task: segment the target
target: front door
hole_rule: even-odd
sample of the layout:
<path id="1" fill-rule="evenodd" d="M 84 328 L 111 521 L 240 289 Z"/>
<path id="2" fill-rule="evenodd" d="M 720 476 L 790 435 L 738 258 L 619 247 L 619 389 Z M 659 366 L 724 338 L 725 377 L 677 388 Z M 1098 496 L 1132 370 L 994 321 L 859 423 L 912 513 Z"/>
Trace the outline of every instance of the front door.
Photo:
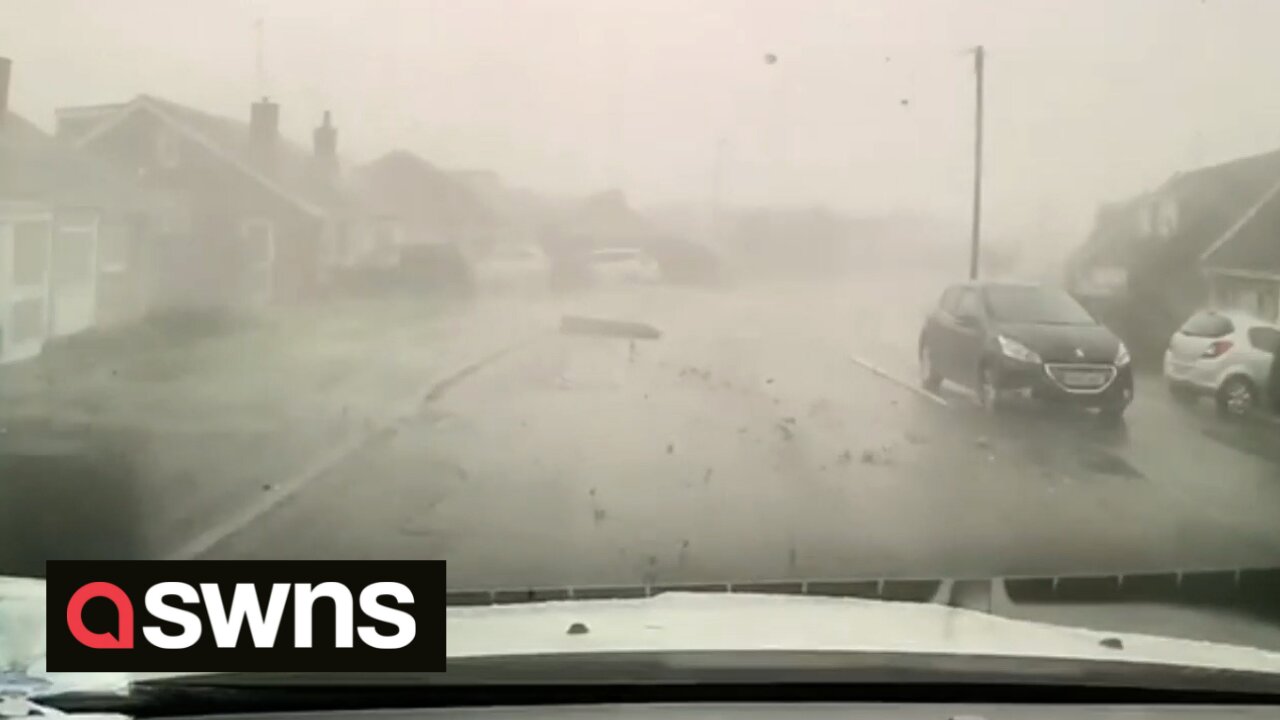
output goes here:
<path id="1" fill-rule="evenodd" d="M 47 335 L 47 304 L 52 218 L 48 212 L 30 212 L 22 214 L 7 213 L 0 216 L 0 363 L 20 361 L 37 355 L 41 352 Z"/>
<path id="2" fill-rule="evenodd" d="M 95 214 L 80 212 L 58 214 L 52 241 L 52 258 L 49 295 L 49 329 L 51 337 L 60 337 L 80 332 L 92 326 L 96 315 L 98 222 Z"/>

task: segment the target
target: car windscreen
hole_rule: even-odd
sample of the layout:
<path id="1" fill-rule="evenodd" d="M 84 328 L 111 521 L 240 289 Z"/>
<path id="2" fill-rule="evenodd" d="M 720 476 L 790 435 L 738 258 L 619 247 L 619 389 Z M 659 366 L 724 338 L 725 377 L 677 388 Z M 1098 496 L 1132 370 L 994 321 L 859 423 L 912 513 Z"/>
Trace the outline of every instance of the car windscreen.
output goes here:
<path id="1" fill-rule="evenodd" d="M 1097 323 L 1067 292 L 1058 289 L 1029 286 L 990 286 L 983 291 L 990 316 L 997 321 L 1038 324 L 1092 325 Z"/>
<path id="2" fill-rule="evenodd" d="M 1222 338 L 1234 331 L 1234 325 L 1229 318 L 1215 313 L 1203 312 L 1194 315 L 1183 325 L 1179 332 L 1184 335 L 1205 338 Z"/>

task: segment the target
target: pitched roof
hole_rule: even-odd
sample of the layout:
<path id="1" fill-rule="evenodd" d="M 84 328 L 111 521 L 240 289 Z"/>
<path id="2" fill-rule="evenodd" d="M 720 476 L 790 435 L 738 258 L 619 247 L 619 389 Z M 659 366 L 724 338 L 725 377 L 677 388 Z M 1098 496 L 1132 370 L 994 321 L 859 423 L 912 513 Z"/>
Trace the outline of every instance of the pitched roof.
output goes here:
<path id="1" fill-rule="evenodd" d="M 356 190 L 342 173 L 318 161 L 309 150 L 282 137 L 277 138 L 270 157 L 254 149 L 248 122 L 212 114 L 152 95 L 140 95 L 132 101 L 120 106 L 100 123 L 77 138 L 77 145 L 86 146 L 140 111 L 150 113 L 233 166 L 264 187 L 308 213 L 318 216 L 331 212 L 350 212 L 363 207 Z"/>
<path id="2" fill-rule="evenodd" d="M 414 153 L 404 150 L 394 150 L 360 167 L 357 174 L 369 201 L 386 212 L 394 214 L 409 222 L 418 222 L 440 229 L 483 226 L 492 223 L 494 218 L 493 210 L 474 192 L 456 178 Z"/>
<path id="3" fill-rule="evenodd" d="M 1280 275 L 1280 179 L 1276 179 L 1265 195 L 1252 206 L 1235 225 L 1230 228 L 1202 254 L 1201 261 L 1207 269 L 1229 270 Z"/>
<path id="4" fill-rule="evenodd" d="M 32 123 L 13 112 L 0 114 L 0 199 L 11 201 L 27 201 L 90 206 L 138 207 L 142 201 L 142 193 L 130 180 L 103 162 L 79 152 L 42 131 Z"/>

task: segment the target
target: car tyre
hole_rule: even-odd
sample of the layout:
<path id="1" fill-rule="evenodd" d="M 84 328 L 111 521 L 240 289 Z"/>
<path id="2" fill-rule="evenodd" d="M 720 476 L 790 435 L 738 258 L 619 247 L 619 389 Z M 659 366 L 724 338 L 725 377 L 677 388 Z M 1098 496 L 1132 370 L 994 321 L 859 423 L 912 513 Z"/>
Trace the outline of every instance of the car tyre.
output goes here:
<path id="1" fill-rule="evenodd" d="M 1216 394 L 1216 402 L 1219 413 L 1227 417 L 1236 418 L 1245 418 L 1254 412 L 1258 406 L 1260 396 L 1253 382 L 1243 376 L 1233 376 L 1224 381 Z"/>
<path id="2" fill-rule="evenodd" d="M 919 354 L 919 364 L 921 384 L 924 389 L 932 393 L 936 393 L 940 390 L 943 378 L 939 373 L 933 358 L 933 354 L 928 344 L 922 343 Z"/>

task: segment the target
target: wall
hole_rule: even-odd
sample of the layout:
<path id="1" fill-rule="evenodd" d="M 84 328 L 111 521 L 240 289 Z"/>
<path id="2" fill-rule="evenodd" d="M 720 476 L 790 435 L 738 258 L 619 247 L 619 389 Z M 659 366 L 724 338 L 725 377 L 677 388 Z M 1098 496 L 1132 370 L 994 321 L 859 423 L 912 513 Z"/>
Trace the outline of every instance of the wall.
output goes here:
<path id="1" fill-rule="evenodd" d="M 1212 295 L 1214 306 L 1221 309 L 1233 309 L 1248 312 L 1270 322 L 1280 322 L 1280 279 L 1261 279 L 1236 277 L 1222 274 L 1215 274 L 1211 276 Z"/>

